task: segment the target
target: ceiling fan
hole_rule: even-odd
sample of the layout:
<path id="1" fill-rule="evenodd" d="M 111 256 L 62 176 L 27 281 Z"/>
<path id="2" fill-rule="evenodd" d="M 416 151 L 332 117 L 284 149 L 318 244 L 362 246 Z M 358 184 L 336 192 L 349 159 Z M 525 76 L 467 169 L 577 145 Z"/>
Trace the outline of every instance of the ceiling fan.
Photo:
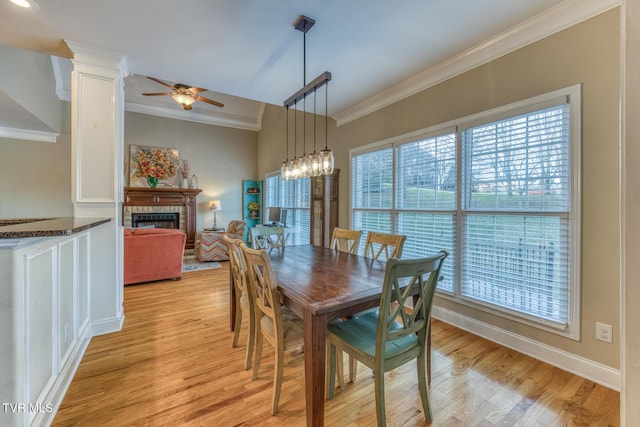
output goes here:
<path id="1" fill-rule="evenodd" d="M 183 106 L 184 110 L 192 110 L 192 105 L 196 100 L 211 104 L 222 108 L 224 104 L 199 95 L 198 93 L 208 90 L 203 88 L 193 87 L 178 83 L 173 86 L 167 83 L 153 77 L 147 76 L 147 78 L 171 89 L 171 92 L 153 93 L 144 93 L 141 95 L 150 96 L 160 96 L 169 95 L 177 102 Z"/>

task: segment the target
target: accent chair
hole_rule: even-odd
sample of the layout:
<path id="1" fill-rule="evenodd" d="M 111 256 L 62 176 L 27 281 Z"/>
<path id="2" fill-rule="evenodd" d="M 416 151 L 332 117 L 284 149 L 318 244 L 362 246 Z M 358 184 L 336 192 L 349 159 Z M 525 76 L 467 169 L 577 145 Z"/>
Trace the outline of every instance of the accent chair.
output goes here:
<path id="1" fill-rule="evenodd" d="M 222 232 L 214 231 L 204 231 L 198 234 L 195 243 L 195 254 L 199 261 L 228 261 L 229 257 L 227 245 L 223 239 L 223 235 L 227 235 L 230 239 L 243 239 L 246 225 L 246 222 L 241 220 L 231 220 L 228 225 L 226 231 Z"/>

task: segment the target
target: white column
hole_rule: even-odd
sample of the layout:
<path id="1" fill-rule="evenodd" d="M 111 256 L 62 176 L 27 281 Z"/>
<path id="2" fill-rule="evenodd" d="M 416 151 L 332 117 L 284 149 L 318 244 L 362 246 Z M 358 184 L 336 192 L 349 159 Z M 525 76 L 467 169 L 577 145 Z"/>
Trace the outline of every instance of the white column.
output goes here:
<path id="1" fill-rule="evenodd" d="M 622 191 L 621 198 L 621 243 L 621 279 L 621 374 L 622 378 L 621 405 L 621 426 L 637 426 L 640 422 L 640 237 L 640 130 L 638 123 L 640 116 L 640 0 L 622 0 L 621 17 L 621 184 Z"/>
<path id="2" fill-rule="evenodd" d="M 121 206 L 123 198 L 123 171 L 124 79 L 126 72 L 125 61 L 122 54 L 103 50 L 71 41 L 65 41 L 73 53 L 72 92 L 72 196 L 75 217 L 108 217 L 113 219 L 107 226 L 97 228 L 90 247 L 91 311 L 92 334 L 96 335 L 120 330 L 123 320 L 123 241 L 121 229 Z"/>

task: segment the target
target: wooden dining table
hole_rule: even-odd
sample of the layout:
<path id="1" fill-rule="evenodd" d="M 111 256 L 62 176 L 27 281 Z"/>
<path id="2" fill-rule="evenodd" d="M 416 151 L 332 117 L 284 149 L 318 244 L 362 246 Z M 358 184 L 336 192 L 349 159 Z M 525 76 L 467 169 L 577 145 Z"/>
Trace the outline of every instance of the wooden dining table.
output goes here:
<path id="1" fill-rule="evenodd" d="M 385 262 L 313 245 L 287 247 L 271 251 L 270 255 L 284 305 L 304 320 L 305 389 L 307 426 L 322 426 L 324 422 L 326 336 L 328 323 L 333 320 L 378 306 L 386 267 Z"/>

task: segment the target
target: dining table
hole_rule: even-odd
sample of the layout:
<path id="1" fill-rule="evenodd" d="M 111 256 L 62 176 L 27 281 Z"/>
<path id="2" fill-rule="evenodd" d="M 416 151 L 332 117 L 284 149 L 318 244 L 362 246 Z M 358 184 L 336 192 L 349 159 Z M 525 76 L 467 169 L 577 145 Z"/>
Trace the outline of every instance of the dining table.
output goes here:
<path id="1" fill-rule="evenodd" d="M 326 337 L 328 323 L 334 320 L 376 307 L 379 303 L 386 266 L 386 262 L 314 245 L 301 245 L 272 250 L 270 256 L 283 304 L 302 319 L 304 327 L 305 390 L 307 426 L 322 426 L 324 422 Z"/>

